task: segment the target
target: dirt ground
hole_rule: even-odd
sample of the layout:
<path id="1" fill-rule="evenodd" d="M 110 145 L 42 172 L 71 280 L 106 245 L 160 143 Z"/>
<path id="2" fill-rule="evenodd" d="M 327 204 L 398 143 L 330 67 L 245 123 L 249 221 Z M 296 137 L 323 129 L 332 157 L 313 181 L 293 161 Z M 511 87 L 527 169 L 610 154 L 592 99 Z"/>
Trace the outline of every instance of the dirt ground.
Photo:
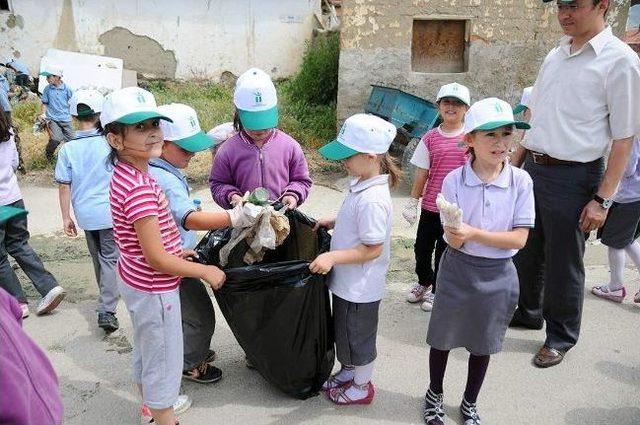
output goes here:
<path id="1" fill-rule="evenodd" d="M 388 276 L 387 294 L 382 304 L 378 342 L 379 355 L 374 378 L 377 389 L 376 401 L 369 407 L 337 408 L 321 396 L 302 401 L 290 399 L 266 383 L 258 373 L 245 367 L 243 354 L 222 315 L 217 311 L 218 323 L 212 346 L 218 354 L 216 365 L 223 370 L 224 379 L 215 385 L 183 384 L 183 392 L 193 398 L 194 406 L 181 417 L 181 424 L 220 423 L 230 424 L 363 423 L 421 423 L 421 401 L 428 382 L 427 347 L 424 341 L 430 315 L 404 301 L 405 291 L 414 280 L 413 243 L 415 228 L 409 228 L 399 217 L 406 194 L 394 196 L 393 260 Z M 508 330 L 504 352 L 493 357 L 479 403 L 484 422 L 490 424 L 640 424 L 640 377 L 638 323 L 640 307 L 627 300 L 621 305 L 603 302 L 586 293 L 581 341 L 561 365 L 545 371 L 531 365 L 532 356 L 544 339 L 544 331 Z M 94 304 L 97 291 L 89 255 L 83 238 L 70 239 L 61 235 L 56 189 L 23 184 L 23 193 L 30 215 L 31 242 L 49 269 L 67 290 L 68 296 L 59 309 L 49 316 L 26 318 L 24 328 L 48 353 L 60 378 L 67 424 L 136 424 L 139 401 L 130 379 L 131 345 L 131 326 L 122 302 L 117 310 L 122 329 L 108 336 L 96 327 Z M 461 423 L 457 408 L 464 388 L 467 353 L 457 349 L 451 356 L 445 382 L 445 400 L 449 423 Z M 315 186 L 302 210 L 316 217 L 337 211 L 344 194 L 326 187 Z M 587 253 L 587 287 L 607 279 L 606 252 L 603 246 L 590 241 Z M 636 291 L 640 283 L 635 272 L 628 268 L 629 291 Z M 193 194 L 203 199 L 205 208 L 213 208 L 206 189 Z M 24 275 L 20 274 L 23 283 L 35 305 L 36 293 Z"/>

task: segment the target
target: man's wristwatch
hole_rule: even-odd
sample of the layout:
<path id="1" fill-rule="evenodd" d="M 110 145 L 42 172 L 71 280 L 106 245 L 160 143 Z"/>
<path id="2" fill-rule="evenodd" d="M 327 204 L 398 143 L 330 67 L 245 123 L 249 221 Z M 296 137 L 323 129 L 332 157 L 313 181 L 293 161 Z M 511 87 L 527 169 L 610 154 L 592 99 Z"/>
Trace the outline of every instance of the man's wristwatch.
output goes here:
<path id="1" fill-rule="evenodd" d="M 593 199 L 600 204 L 602 208 L 607 209 L 608 209 L 612 206 L 613 202 L 613 200 L 609 198 L 610 199 L 607 199 L 603 198 L 596 194 L 594 194 Z"/>

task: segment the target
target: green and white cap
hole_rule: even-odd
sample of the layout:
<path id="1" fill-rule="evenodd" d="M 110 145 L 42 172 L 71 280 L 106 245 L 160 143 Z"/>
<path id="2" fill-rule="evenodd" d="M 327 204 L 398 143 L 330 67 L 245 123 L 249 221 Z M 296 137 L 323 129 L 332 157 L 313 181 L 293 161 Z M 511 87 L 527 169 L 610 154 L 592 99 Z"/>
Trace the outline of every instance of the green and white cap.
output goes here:
<path id="1" fill-rule="evenodd" d="M 277 105 L 277 95 L 275 87 L 269 75 L 257 68 L 251 68 L 240 76 L 237 81 L 234 93 L 234 103 L 238 111 L 240 120 L 244 128 L 248 130 L 263 130 L 273 128 L 277 126 L 279 117 Z"/>
<path id="2" fill-rule="evenodd" d="M 375 115 L 360 113 L 347 118 L 342 127 L 336 139 L 322 147 L 318 150 L 324 158 L 331 160 L 343 160 L 359 153 L 383 154 L 387 152 L 397 133 L 396 127 L 392 124 Z"/>
<path id="3" fill-rule="evenodd" d="M 466 86 L 456 83 L 451 83 L 442 86 L 439 91 L 436 98 L 436 102 L 448 97 L 457 99 L 469 106 L 471 105 L 470 94 L 469 90 Z"/>
<path id="4" fill-rule="evenodd" d="M 523 91 L 522 96 L 520 102 L 513 110 L 513 114 L 516 115 L 522 113 L 525 109 L 529 107 L 529 103 L 530 97 L 533 87 L 526 87 Z"/>
<path id="5" fill-rule="evenodd" d="M 100 120 L 103 127 L 111 123 L 116 122 L 129 125 L 135 124 L 150 119 L 156 118 L 164 120 L 171 121 L 171 119 L 161 113 L 158 108 L 153 94 L 148 91 L 138 87 L 127 87 L 111 92 L 105 99 L 102 109 Z"/>
<path id="6" fill-rule="evenodd" d="M 172 103 L 173 104 L 163 105 L 158 108 L 161 113 L 171 119 L 171 122 L 165 121 L 161 121 L 160 125 L 164 136 L 164 140 L 170 141 L 186 151 L 193 153 L 199 152 L 208 149 L 213 146 L 213 142 L 205 134 L 201 129 L 196 112 L 192 107 L 184 104 Z"/>
<path id="7" fill-rule="evenodd" d="M 41 71 L 39 75 L 47 77 L 50 76 L 57 76 L 62 77 L 63 75 L 63 68 L 54 64 L 46 64 Z"/>
<path id="8" fill-rule="evenodd" d="M 70 114 L 73 116 L 82 117 L 89 116 L 101 113 L 104 100 L 104 96 L 99 91 L 92 89 L 80 89 L 73 94 L 69 101 Z M 89 107 L 91 109 L 78 112 L 78 104 L 83 104 Z"/>
<path id="9" fill-rule="evenodd" d="M 508 103 L 498 98 L 487 98 L 474 103 L 465 114 L 464 125 L 464 133 L 467 134 L 479 130 L 491 130 L 508 125 L 513 125 L 519 129 L 528 129 L 531 127 L 525 122 L 514 120 L 512 109 Z"/>

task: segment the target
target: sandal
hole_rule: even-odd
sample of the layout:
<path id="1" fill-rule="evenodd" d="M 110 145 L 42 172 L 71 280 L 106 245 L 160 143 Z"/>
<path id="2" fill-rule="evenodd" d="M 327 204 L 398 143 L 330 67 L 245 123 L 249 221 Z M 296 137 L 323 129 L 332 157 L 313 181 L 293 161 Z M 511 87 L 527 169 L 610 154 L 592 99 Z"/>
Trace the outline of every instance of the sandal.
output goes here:
<path id="1" fill-rule="evenodd" d="M 327 393 L 327 397 L 334 403 L 338 405 L 366 405 L 370 404 L 373 400 L 375 393 L 375 389 L 372 383 L 370 382 L 366 384 L 367 388 L 367 395 L 363 398 L 354 400 L 349 397 L 345 392 L 352 386 L 356 385 L 351 379 L 347 384 L 337 388 L 330 389 Z"/>
<path id="2" fill-rule="evenodd" d="M 337 377 L 343 369 L 339 369 L 341 370 L 330 376 L 324 384 L 322 385 L 321 390 L 324 391 L 328 391 L 332 389 L 341 387 L 350 382 L 352 380 L 349 380 L 343 381 L 337 378 Z"/>

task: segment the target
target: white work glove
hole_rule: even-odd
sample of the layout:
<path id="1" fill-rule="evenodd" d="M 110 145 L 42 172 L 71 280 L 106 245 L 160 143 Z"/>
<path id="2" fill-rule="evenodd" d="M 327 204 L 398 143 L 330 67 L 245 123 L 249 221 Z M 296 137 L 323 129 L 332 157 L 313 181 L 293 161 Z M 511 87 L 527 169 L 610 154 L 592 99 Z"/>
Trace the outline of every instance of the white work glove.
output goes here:
<path id="1" fill-rule="evenodd" d="M 413 198 L 409 198 L 405 204 L 402 211 L 402 216 L 409 224 L 411 227 L 417 220 L 417 210 L 419 203 L 419 199 Z"/>
<path id="2" fill-rule="evenodd" d="M 43 122 L 46 121 L 47 117 L 46 119 L 46 114 L 41 114 L 37 117 L 37 121 Z"/>
<path id="3" fill-rule="evenodd" d="M 436 204 L 440 212 L 444 226 L 459 229 L 462 223 L 462 211 L 457 204 L 448 202 L 440 192 L 436 199 Z"/>
<path id="4" fill-rule="evenodd" d="M 234 208 L 226 211 L 230 215 L 231 226 L 234 228 L 244 228 L 253 226 L 258 220 L 258 216 L 252 214 L 248 214 L 243 205 L 239 202 Z"/>

